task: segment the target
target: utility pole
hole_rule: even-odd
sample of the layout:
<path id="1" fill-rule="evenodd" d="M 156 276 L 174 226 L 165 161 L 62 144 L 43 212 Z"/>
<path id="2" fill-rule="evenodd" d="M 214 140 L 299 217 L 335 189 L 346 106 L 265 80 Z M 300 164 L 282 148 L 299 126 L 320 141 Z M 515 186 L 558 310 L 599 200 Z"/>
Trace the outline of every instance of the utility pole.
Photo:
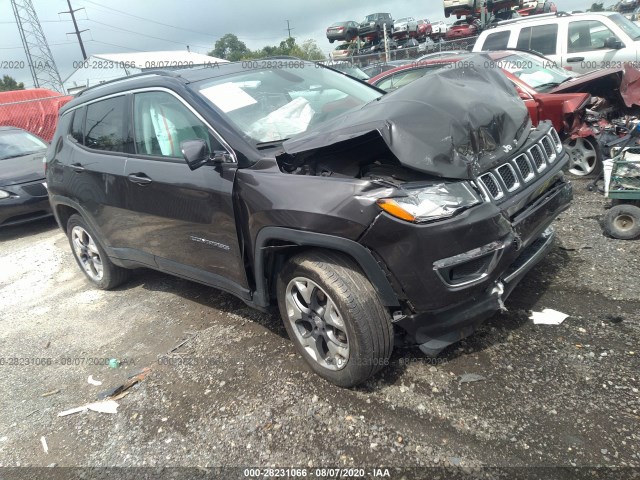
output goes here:
<path id="1" fill-rule="evenodd" d="M 70 14 L 74 25 L 75 31 L 67 34 L 75 34 L 79 42 L 83 57 L 83 61 L 87 59 L 87 57 L 83 42 L 82 40 L 81 33 L 86 31 L 89 29 L 86 29 L 79 31 L 75 16 L 75 12 L 85 8 L 79 8 L 74 10 L 71 5 L 70 0 L 67 0 L 69 11 L 59 12 L 59 14 Z"/>
<path id="2" fill-rule="evenodd" d="M 290 27 L 290 21 L 288 20 L 286 20 L 287 24 L 288 38 L 291 38 L 291 30 L 296 29 Z"/>

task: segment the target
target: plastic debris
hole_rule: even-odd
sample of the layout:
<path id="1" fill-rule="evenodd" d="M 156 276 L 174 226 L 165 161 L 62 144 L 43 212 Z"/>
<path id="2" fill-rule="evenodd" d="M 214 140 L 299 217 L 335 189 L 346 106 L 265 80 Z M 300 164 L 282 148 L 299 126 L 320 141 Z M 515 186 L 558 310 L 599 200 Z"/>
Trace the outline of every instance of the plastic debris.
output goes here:
<path id="1" fill-rule="evenodd" d="M 114 358 L 113 358 L 109 360 L 108 364 L 109 368 L 117 368 L 120 366 L 120 362 L 118 359 Z"/>
<path id="2" fill-rule="evenodd" d="M 90 375 L 87 380 L 89 384 L 96 386 L 98 386 L 102 385 L 102 381 L 100 381 L 93 379 L 94 378 Z"/>
<path id="3" fill-rule="evenodd" d="M 48 454 L 49 451 L 47 441 L 46 443 L 46 438 L 43 436 L 41 436 L 40 440 L 45 454 Z"/>
<path id="4" fill-rule="evenodd" d="M 462 375 L 461 374 L 459 381 L 460 384 L 465 383 L 470 383 L 474 382 L 483 381 L 487 378 L 483 376 L 478 374 L 470 373 L 466 373 Z"/>
<path id="5" fill-rule="evenodd" d="M 66 416 L 90 410 L 101 413 L 108 413 L 113 414 L 117 413 L 117 409 L 119 405 L 116 401 L 112 400 L 106 400 L 104 401 L 96 402 L 87 404 L 82 406 L 73 408 L 59 413 L 58 417 Z"/>
<path id="6" fill-rule="evenodd" d="M 555 310 L 546 308 L 541 311 L 543 312 L 532 312 L 532 315 L 528 318 L 532 319 L 534 324 L 555 325 L 560 325 L 569 315 L 563 313 Z"/>

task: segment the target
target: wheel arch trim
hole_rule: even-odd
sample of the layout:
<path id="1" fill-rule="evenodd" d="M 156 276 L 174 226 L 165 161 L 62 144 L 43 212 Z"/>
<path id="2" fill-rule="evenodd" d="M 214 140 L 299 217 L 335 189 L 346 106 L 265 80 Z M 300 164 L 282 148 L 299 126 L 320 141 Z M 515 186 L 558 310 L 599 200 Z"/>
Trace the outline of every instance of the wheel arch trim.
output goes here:
<path id="1" fill-rule="evenodd" d="M 339 251 L 348 255 L 356 261 L 377 292 L 383 305 L 388 307 L 400 306 L 397 296 L 384 272 L 370 251 L 362 245 L 352 240 L 321 233 L 298 230 L 282 227 L 264 227 L 258 233 L 255 243 L 254 257 L 256 290 L 254 294 L 254 303 L 266 307 L 269 303 L 268 293 L 264 267 L 265 248 L 270 241 L 288 241 L 298 246 L 309 247 L 319 247 Z"/>

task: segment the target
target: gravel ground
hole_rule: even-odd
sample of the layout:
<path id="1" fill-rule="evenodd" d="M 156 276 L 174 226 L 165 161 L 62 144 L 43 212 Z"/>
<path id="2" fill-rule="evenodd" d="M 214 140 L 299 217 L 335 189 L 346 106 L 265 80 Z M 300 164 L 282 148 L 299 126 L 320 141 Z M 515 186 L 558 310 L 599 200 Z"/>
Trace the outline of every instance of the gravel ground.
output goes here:
<path id="1" fill-rule="evenodd" d="M 306 467 L 543 466 L 640 467 L 639 342 L 640 334 L 639 241 L 618 241 L 604 236 L 599 223 L 608 203 L 601 195 L 585 191 L 586 181 L 577 180 L 575 204 L 555 223 L 559 238 L 552 253 L 528 275 L 507 302 L 508 312 L 496 315 L 473 336 L 430 360 L 414 348 L 395 349 L 390 366 L 360 389 L 347 390 L 334 387 L 312 374 L 295 352 L 279 318 L 254 311 L 228 294 L 152 271 L 138 270 L 131 281 L 113 293 L 93 290 L 81 276 L 64 237 L 52 220 L 0 231 L 0 302 L 1 307 L 0 358 L 51 359 L 52 365 L 0 365 L 0 466 L 295 466 Z M 120 401 L 116 415 L 90 411 L 58 418 L 61 411 L 95 401 L 97 393 L 122 383 L 128 376 L 147 366 L 153 370 Z M 561 326 L 533 325 L 528 312 L 549 307 L 571 315 Z M 101 363 L 116 356 L 124 364 L 113 370 Z M 478 382 L 461 382 L 469 373 L 481 376 Z M 102 387 L 88 384 L 87 376 L 103 381 Z M 40 438 L 45 436 L 49 452 L 45 454 Z M 187 339 L 174 353 L 166 353 Z"/>

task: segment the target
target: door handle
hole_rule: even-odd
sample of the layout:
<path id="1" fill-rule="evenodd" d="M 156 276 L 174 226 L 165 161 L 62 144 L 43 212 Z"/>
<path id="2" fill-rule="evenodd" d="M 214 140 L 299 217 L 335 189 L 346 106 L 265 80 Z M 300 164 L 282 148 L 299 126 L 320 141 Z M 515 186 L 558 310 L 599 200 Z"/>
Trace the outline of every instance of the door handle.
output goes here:
<path id="1" fill-rule="evenodd" d="M 80 173 L 84 171 L 85 171 L 85 167 L 84 167 L 79 163 L 74 163 L 76 164 L 71 164 L 70 166 L 76 173 Z"/>
<path id="2" fill-rule="evenodd" d="M 139 173 L 135 174 L 132 174 L 128 175 L 128 179 L 133 183 L 139 184 L 140 185 L 144 185 L 148 184 L 152 182 L 152 180 L 143 173 Z"/>
<path id="3" fill-rule="evenodd" d="M 583 62 L 585 59 L 585 57 L 569 57 L 571 58 L 567 58 L 567 62 L 570 63 Z"/>

